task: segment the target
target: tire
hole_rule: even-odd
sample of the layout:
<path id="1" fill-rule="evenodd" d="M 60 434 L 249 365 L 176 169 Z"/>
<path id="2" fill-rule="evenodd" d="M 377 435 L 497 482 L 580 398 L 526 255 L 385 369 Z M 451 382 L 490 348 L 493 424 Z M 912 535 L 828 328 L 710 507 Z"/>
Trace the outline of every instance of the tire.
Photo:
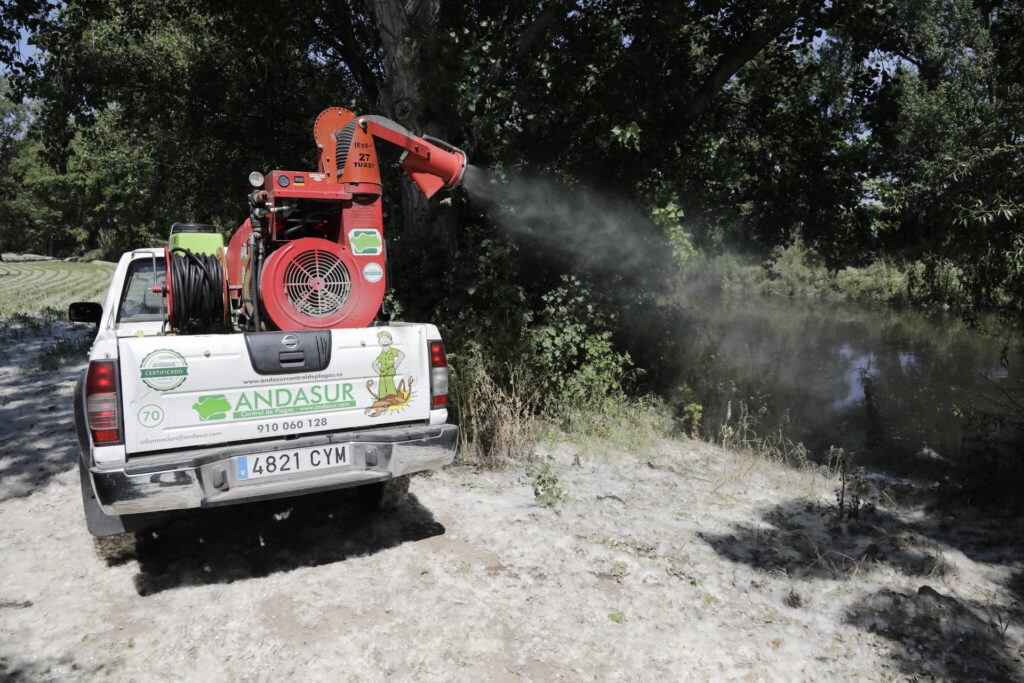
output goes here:
<path id="1" fill-rule="evenodd" d="M 113 535 L 93 538 L 94 547 L 98 556 L 108 564 L 112 565 L 121 564 L 135 557 L 137 549 L 137 535 L 133 532 L 126 532 Z"/>
<path id="2" fill-rule="evenodd" d="M 407 496 L 410 480 L 410 475 L 403 475 L 386 481 L 362 486 L 357 489 L 357 493 L 362 504 L 367 510 L 391 511 L 399 507 Z"/>

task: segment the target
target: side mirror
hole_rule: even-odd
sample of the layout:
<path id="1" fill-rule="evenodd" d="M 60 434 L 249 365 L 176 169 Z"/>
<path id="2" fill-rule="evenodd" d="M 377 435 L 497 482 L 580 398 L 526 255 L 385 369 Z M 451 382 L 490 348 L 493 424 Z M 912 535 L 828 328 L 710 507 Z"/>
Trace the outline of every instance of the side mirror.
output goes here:
<path id="1" fill-rule="evenodd" d="M 102 315 L 102 306 L 94 302 L 76 302 L 69 305 L 68 312 L 68 317 L 71 322 L 77 322 L 92 323 L 98 327 L 100 323 Z"/>

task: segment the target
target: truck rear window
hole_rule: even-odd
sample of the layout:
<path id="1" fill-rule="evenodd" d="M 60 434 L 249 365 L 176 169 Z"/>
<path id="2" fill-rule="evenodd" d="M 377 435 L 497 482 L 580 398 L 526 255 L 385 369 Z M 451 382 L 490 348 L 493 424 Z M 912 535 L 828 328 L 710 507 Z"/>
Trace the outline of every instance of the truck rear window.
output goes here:
<path id="1" fill-rule="evenodd" d="M 163 295 L 151 291 L 154 285 L 165 283 L 165 260 L 161 257 L 154 259 L 137 259 L 130 264 L 118 311 L 117 322 L 146 322 L 162 320 L 164 308 Z"/>

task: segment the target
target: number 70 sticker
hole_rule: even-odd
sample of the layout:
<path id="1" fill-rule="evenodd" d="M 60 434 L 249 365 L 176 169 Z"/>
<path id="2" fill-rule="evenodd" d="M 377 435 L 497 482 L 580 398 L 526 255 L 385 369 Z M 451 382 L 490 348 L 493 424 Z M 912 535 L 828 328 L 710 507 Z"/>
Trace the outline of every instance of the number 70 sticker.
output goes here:
<path id="1" fill-rule="evenodd" d="M 138 417 L 138 421 L 142 426 L 149 427 L 155 427 L 160 425 L 164 418 L 164 411 L 160 406 L 154 405 L 148 405 L 139 410 Z"/>

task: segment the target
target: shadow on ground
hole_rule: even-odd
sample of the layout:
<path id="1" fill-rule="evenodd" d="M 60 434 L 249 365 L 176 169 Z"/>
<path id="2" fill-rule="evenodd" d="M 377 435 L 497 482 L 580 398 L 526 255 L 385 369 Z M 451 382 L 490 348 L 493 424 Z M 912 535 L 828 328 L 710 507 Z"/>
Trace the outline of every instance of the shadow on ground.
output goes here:
<path id="1" fill-rule="evenodd" d="M 914 526 L 905 524 L 897 516 L 878 510 L 863 511 L 859 519 L 839 523 L 833 508 L 799 500 L 770 508 L 762 512 L 763 525 L 741 525 L 724 535 L 702 535 L 703 539 L 719 554 L 732 561 L 770 572 L 782 572 L 797 579 L 833 579 L 846 577 L 873 564 L 886 564 L 906 575 L 940 579 L 953 570 L 934 541 Z"/>
<path id="2" fill-rule="evenodd" d="M 138 594 L 149 595 L 178 587 L 232 582 L 300 568 L 342 561 L 351 557 L 368 555 L 409 542 L 444 534 L 446 528 L 410 493 L 397 510 L 386 512 L 365 512 L 353 490 L 344 490 L 291 499 L 196 511 L 180 515 L 153 530 L 140 533 L 136 551 L 140 571 L 135 580 Z"/>
<path id="3" fill-rule="evenodd" d="M 1019 518 L 986 518 L 964 509 L 913 517 L 914 521 L 869 506 L 861 510 L 857 519 L 838 521 L 835 507 L 798 500 L 763 510 L 761 524 L 735 526 L 730 533 L 701 536 L 720 556 L 765 572 L 782 573 L 796 580 L 851 580 L 881 565 L 922 582 L 917 592 L 883 589 L 860 596 L 845 610 L 844 622 L 893 641 L 892 660 L 903 675 L 942 679 L 1015 680 L 1024 673 L 1017 647 L 1006 638 L 1006 621 L 1020 616 L 1018 599 L 1024 589 L 1021 568 L 1024 557 L 1024 539 Z M 933 587 L 956 575 L 958 570 L 947 554 L 951 548 L 962 552 L 973 561 L 1013 569 L 1005 596 L 994 596 L 985 604 L 941 593 Z"/>
<path id="4" fill-rule="evenodd" d="M 76 674 L 78 678 L 89 677 L 97 673 L 102 668 L 102 664 L 96 665 L 93 670 L 83 669 L 71 654 L 57 659 L 48 659 L 40 661 L 29 661 L 16 656 L 0 655 L 0 680 L 4 683 L 26 683 L 40 681 L 67 680 L 70 674 Z"/>
<path id="5" fill-rule="evenodd" d="M 1019 680 L 1022 670 L 1009 653 L 1011 647 L 1000 635 L 998 625 L 976 615 L 977 606 L 937 591 L 925 584 L 915 594 L 885 589 L 861 598 L 848 609 L 845 619 L 847 623 L 888 639 L 896 646 L 890 654 L 901 673 L 914 677 L 919 676 L 944 680 L 961 680 L 1012 681 Z"/>
<path id="6" fill-rule="evenodd" d="M 77 358 L 55 370 L 45 371 L 38 367 L 38 355 L 43 348 L 58 336 L 77 339 L 92 332 L 59 324 L 50 324 L 36 335 L 22 337 L 0 334 L 0 343 L 4 344 L 6 361 L 0 368 L 0 501 L 30 494 L 43 488 L 52 477 L 73 467 L 76 462 L 78 446 L 73 414 L 73 389 L 85 365 L 85 358 Z"/>

